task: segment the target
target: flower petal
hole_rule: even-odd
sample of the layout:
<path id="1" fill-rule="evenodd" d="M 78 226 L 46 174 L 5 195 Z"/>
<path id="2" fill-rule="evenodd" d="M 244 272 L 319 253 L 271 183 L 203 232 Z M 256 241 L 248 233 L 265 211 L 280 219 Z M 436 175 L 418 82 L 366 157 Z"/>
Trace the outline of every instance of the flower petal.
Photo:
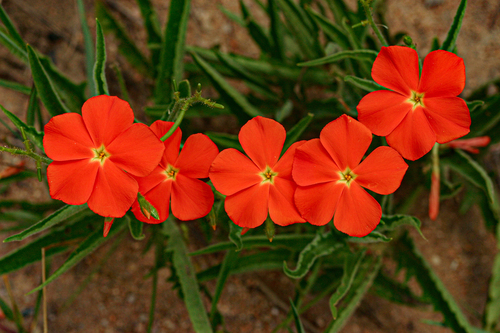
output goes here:
<path id="1" fill-rule="evenodd" d="M 342 172 L 348 167 L 352 170 L 358 165 L 369 146 L 372 140 L 372 133 L 367 127 L 354 119 L 346 115 L 343 115 L 326 125 L 320 133 L 320 141 Z"/>
<path id="2" fill-rule="evenodd" d="M 314 225 L 324 225 L 331 221 L 337 206 L 338 201 L 344 189 L 345 185 L 335 181 L 303 187 L 298 185 L 294 196 L 295 204 L 304 219 Z"/>
<path id="3" fill-rule="evenodd" d="M 238 225 L 245 228 L 254 228 L 260 226 L 266 219 L 268 215 L 269 183 L 257 184 L 243 190 L 232 195 L 227 196 L 225 200 L 225 209 L 228 215 L 233 222 Z"/>
<path id="4" fill-rule="evenodd" d="M 179 173 L 172 185 L 172 197 L 171 202 L 173 215 L 179 219 L 184 221 L 197 219 L 206 216 L 210 211 L 213 205 L 214 199 L 214 195 L 210 186 L 202 181 L 197 179 L 186 177 L 183 174 Z"/>
<path id="5" fill-rule="evenodd" d="M 357 175 L 354 181 L 361 186 L 380 194 L 386 195 L 395 192 L 399 186 L 408 167 L 401 156 L 397 151 L 389 147 L 383 146 L 376 149 L 367 157 L 362 161 L 358 167 L 353 170 L 353 173 Z"/>
<path id="6" fill-rule="evenodd" d="M 43 143 L 45 152 L 49 158 L 59 161 L 63 161 L 90 158 L 95 157 L 91 148 L 96 148 L 86 128 L 82 118 L 79 114 L 73 113 L 66 113 L 66 114 L 55 116 L 45 125 Z"/>
<path id="7" fill-rule="evenodd" d="M 262 182 L 262 177 L 258 175 L 260 171 L 255 164 L 239 151 L 235 149 L 230 148 L 224 150 L 217 155 L 213 162 L 209 172 L 209 176 L 215 188 L 224 195 L 231 195 L 242 190 Z"/>
<path id="8" fill-rule="evenodd" d="M 344 190 L 338 202 L 338 206 L 335 213 L 334 222 L 335 227 L 340 231 L 355 237 L 361 237 L 365 236 L 375 229 L 375 227 L 379 224 L 382 213 L 380 204 L 369 194 L 355 182 L 352 182 L 349 188 Z"/>
<path id="9" fill-rule="evenodd" d="M 464 90 L 466 76 L 464 63 L 463 59 L 450 52 L 442 50 L 437 50 L 428 54 L 424 60 L 422 68 L 422 73 L 420 83 L 418 90 L 425 93 L 424 98 L 441 97 L 454 97 L 460 94 Z"/>
<path id="10" fill-rule="evenodd" d="M 392 46 L 388 47 L 383 47 L 379 53 L 373 64 L 372 71 L 372 78 L 378 83 L 383 86 L 405 95 L 410 96 L 411 90 L 416 91 L 419 84 L 419 71 L 418 56 L 416 51 L 408 47 L 398 46 Z"/>
<path id="11" fill-rule="evenodd" d="M 431 150 L 436 140 L 436 136 L 421 107 L 417 107 L 416 109 L 408 113 L 401 123 L 396 128 L 393 132 L 386 137 L 388 144 L 395 149 L 405 158 L 409 160 L 417 160 Z"/>
<path id="12" fill-rule="evenodd" d="M 272 169 L 279 174 L 279 177 L 288 179 L 292 181 L 292 167 L 295 155 L 296 149 L 307 142 L 303 140 L 294 143 L 291 145 L 279 160 Z"/>
<path id="13" fill-rule="evenodd" d="M 143 194 L 148 192 L 154 188 L 154 187 L 168 179 L 166 174 L 166 170 L 161 166 L 157 166 L 150 174 L 144 177 L 135 177 L 139 185 L 139 191 Z"/>
<path id="14" fill-rule="evenodd" d="M 470 132 L 471 119 L 469 110 L 464 100 L 457 97 L 449 97 L 445 98 L 426 98 L 424 111 L 431 126 L 436 134 L 437 140 L 440 143 L 445 143 L 466 135 Z"/>
<path id="15" fill-rule="evenodd" d="M 161 160 L 160 164 L 166 168 L 169 164 L 173 165 L 177 159 L 179 155 L 179 151 L 182 135 L 181 129 L 177 128 L 171 136 L 164 141 L 165 150 Z M 169 122 L 158 120 L 153 123 L 150 128 L 156 135 L 160 138 L 167 133 L 169 129 L 173 126 L 174 122 Z"/>
<path id="16" fill-rule="evenodd" d="M 408 97 L 395 92 L 382 90 L 378 91 L 372 92 L 363 97 L 357 106 L 358 114 L 358 120 L 372 131 L 373 134 L 380 136 L 386 136 L 392 132 L 396 127 L 412 109 L 412 104 L 408 103 Z"/>
<path id="17" fill-rule="evenodd" d="M 98 171 L 95 184 L 94 189 L 88 201 L 89 208 L 97 214 L 107 217 L 122 217 L 131 206 L 136 199 L 138 191 L 138 182 L 131 176 L 117 167 L 112 161 L 106 161 Z"/>
<path id="18" fill-rule="evenodd" d="M 301 216 L 296 207 L 294 201 L 294 196 L 296 185 L 293 181 L 287 179 L 283 179 L 279 176 L 274 179 L 274 186 L 270 186 L 269 199 L 269 214 L 273 222 L 281 226 L 286 226 L 295 223 L 301 223 L 306 222 Z"/>
<path id="19" fill-rule="evenodd" d="M 87 129 L 94 143 L 95 147 L 99 147 L 104 144 L 106 147 L 110 143 L 122 132 L 132 125 L 134 118 L 133 112 L 128 102 L 122 100 L 114 96 L 100 95 L 89 99 L 82 105 L 82 116 Z"/>
<path id="20" fill-rule="evenodd" d="M 264 170 L 267 166 L 274 167 L 280 156 L 286 136 L 286 132 L 283 126 L 274 120 L 267 118 L 257 116 L 246 123 L 241 129 L 239 133 L 239 140 L 244 150 L 253 162 L 258 166 L 260 170 Z"/>
<path id="21" fill-rule="evenodd" d="M 324 148 L 319 139 L 313 139 L 308 141 L 296 149 L 292 172 L 293 178 L 296 183 L 301 186 L 307 186 L 322 183 L 329 182 L 340 179 L 340 170 Z"/>
<path id="22" fill-rule="evenodd" d="M 209 137 L 203 134 L 195 134 L 188 137 L 174 166 L 180 170 L 179 172 L 186 176 L 193 178 L 207 178 L 209 174 L 209 170 L 212 163 L 219 152 L 217 147 Z"/>
<path id="23" fill-rule="evenodd" d="M 100 164 L 97 162 L 91 162 L 87 159 L 82 160 L 60 162 L 55 161 L 50 164 L 47 169 L 47 175 L 50 193 L 51 197 L 72 205 L 79 205 L 87 202 L 92 192 Z"/>
<path id="24" fill-rule="evenodd" d="M 150 203 L 154 206 L 158 213 L 160 219 L 156 219 L 152 217 L 149 219 L 145 217 L 142 213 L 139 205 L 137 199 L 132 206 L 132 211 L 138 220 L 146 223 L 155 224 L 161 223 L 167 219 L 169 215 L 171 192 L 173 182 L 169 180 L 170 181 L 164 181 L 158 184 L 146 192 L 141 192 Z"/>
<path id="25" fill-rule="evenodd" d="M 118 167 L 136 176 L 146 176 L 157 166 L 164 151 L 164 145 L 149 128 L 149 127 L 143 124 L 134 124 L 117 136 L 115 140 L 110 143 L 105 149 L 112 155 L 108 158 Z"/>

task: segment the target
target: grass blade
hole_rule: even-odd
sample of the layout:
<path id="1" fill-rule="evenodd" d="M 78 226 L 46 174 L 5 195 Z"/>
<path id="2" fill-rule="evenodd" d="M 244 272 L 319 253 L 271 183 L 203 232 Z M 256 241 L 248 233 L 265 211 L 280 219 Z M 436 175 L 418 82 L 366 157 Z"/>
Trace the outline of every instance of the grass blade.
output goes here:
<path id="1" fill-rule="evenodd" d="M 298 333 L 306 333 L 306 332 L 302 323 L 300 319 L 299 314 L 292 300 L 290 298 L 290 301 L 292 309 L 295 322 L 295 325 Z"/>
<path id="2" fill-rule="evenodd" d="M 26 52 L 25 48 L 18 45 L 14 39 L 9 35 L 7 33 L 4 29 L 0 29 L 0 43 L 4 45 L 13 55 L 17 57 L 24 62 L 27 62 L 28 58 L 28 54 Z"/>
<path id="3" fill-rule="evenodd" d="M 150 1 L 151 0 L 137 0 L 138 5 L 142 15 L 148 38 L 147 41 L 148 48 L 150 49 L 151 55 L 151 61 L 155 69 L 158 66 L 160 61 L 160 52 L 161 48 L 162 38 L 156 13 Z"/>
<path id="4" fill-rule="evenodd" d="M 380 85 L 374 81 L 353 76 L 347 75 L 344 77 L 344 81 L 345 81 L 353 85 L 366 91 L 370 92 L 378 90 L 390 90 Z"/>
<path id="5" fill-rule="evenodd" d="M 31 90 L 29 87 L 18 83 L 6 80 L 0 79 L 0 86 L 6 88 L 25 94 L 30 94 Z"/>
<path id="6" fill-rule="evenodd" d="M 318 26 L 322 29 L 325 34 L 329 38 L 343 49 L 351 49 L 351 44 L 346 34 L 341 27 L 336 24 L 332 22 L 327 18 L 320 14 L 314 11 L 310 7 L 305 10 L 307 10 L 310 15 L 314 20 Z"/>
<path id="7" fill-rule="evenodd" d="M 106 54 L 105 41 L 102 29 L 98 19 L 96 19 L 96 56 L 95 63 L 93 69 L 93 79 L 95 90 L 95 95 L 109 95 L 109 91 L 105 74 Z"/>
<path id="8" fill-rule="evenodd" d="M 342 51 L 328 56 L 302 63 L 298 63 L 297 66 L 317 66 L 327 64 L 338 61 L 343 59 L 350 58 L 362 61 L 366 61 L 373 62 L 379 53 L 372 50 L 345 50 L 347 51 Z"/>
<path id="9" fill-rule="evenodd" d="M 25 46 L 25 43 L 11 20 L 5 11 L 2 4 L 0 4 L 0 20 L 5 26 L 9 34 L 12 38 L 12 39 L 22 50 Z"/>
<path id="10" fill-rule="evenodd" d="M 467 0 L 462 0 L 459 5 L 458 9 L 446 38 L 441 45 L 441 49 L 446 51 L 453 52 L 456 42 L 462 23 L 463 18 L 465 14 L 466 4 L 467 6 Z"/>

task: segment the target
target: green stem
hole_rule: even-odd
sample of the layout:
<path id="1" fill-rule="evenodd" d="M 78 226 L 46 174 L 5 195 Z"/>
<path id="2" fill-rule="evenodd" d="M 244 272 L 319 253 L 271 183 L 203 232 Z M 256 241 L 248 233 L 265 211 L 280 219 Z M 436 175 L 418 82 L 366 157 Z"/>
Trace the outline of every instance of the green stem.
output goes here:
<path id="1" fill-rule="evenodd" d="M 32 158 L 37 161 L 47 164 L 51 164 L 52 160 L 46 157 L 41 156 L 34 152 L 32 152 L 16 148 L 1 147 L 0 145 L 0 151 L 3 151 L 8 152 L 14 155 L 24 155 Z"/>
<path id="2" fill-rule="evenodd" d="M 369 23 L 374 31 L 382 46 L 389 46 L 388 42 L 386 40 L 382 34 L 380 30 L 375 23 L 373 19 L 373 15 L 372 10 L 370 6 L 370 0 L 361 0 L 361 2 L 365 11 L 367 19 Z"/>

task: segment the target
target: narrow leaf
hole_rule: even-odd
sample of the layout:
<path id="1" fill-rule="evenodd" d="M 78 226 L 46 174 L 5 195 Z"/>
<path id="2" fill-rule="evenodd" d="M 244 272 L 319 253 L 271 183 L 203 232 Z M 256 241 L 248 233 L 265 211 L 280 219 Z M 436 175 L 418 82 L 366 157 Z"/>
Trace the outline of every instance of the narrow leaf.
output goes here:
<path id="1" fill-rule="evenodd" d="M 380 85 L 374 81 L 353 76 L 347 75 L 344 77 L 344 81 L 345 81 L 353 85 L 366 91 L 370 92 L 378 90 L 388 90 L 388 89 Z"/>
<path id="2" fill-rule="evenodd" d="M 326 233 L 318 233 L 315 237 L 301 252 L 299 256 L 295 270 L 290 270 L 284 261 L 283 267 L 284 273 L 291 278 L 298 279 L 305 276 L 314 263 L 317 258 L 323 256 L 328 255 L 336 251 L 343 249 L 345 245 L 337 241 L 334 234 L 330 232 Z"/>
<path id="3" fill-rule="evenodd" d="M 93 96 L 99 95 L 96 92 L 95 83 L 93 79 L 94 54 L 93 49 L 93 43 L 89 27 L 87 21 L 84 2 L 83 0 L 77 0 L 78 12 L 82 30 L 85 50 L 85 62 L 87 78 L 87 81 L 89 84 L 90 95 Z"/>
<path id="4" fill-rule="evenodd" d="M 234 265 L 238 260 L 238 252 L 231 249 L 226 252 L 226 253 L 220 269 L 214 294 L 213 294 L 210 314 L 210 318 L 214 318 L 217 310 L 217 304 L 219 300 L 222 293 L 223 289 L 231 270 Z"/>
<path id="5" fill-rule="evenodd" d="M 18 83 L 6 80 L 0 79 L 0 86 L 6 88 L 25 94 L 30 94 L 31 90 L 29 87 Z"/>
<path id="6" fill-rule="evenodd" d="M 33 126 L 29 126 L 23 122 L 16 116 L 12 113 L 7 110 L 2 106 L 0 104 L 0 107 L 2 110 L 6 115 L 19 130 L 23 129 L 30 141 L 38 147 L 42 151 L 44 151 L 43 144 L 43 132 L 38 132 Z"/>
<path id="7" fill-rule="evenodd" d="M 160 61 L 160 54 L 161 48 L 162 38 L 156 13 L 152 4 L 150 0 L 137 0 L 138 6 L 139 6 L 146 30 L 148 38 L 147 41 L 147 45 L 151 52 L 151 62 L 155 68 L 159 65 Z"/>
<path id="8" fill-rule="evenodd" d="M 245 24 L 249 34 L 264 54 L 265 53 L 270 54 L 273 52 L 270 40 L 263 28 L 263 27 L 258 24 L 253 17 L 242 0 L 240 0 L 240 6 L 243 16 Z"/>
<path id="9" fill-rule="evenodd" d="M 309 113 L 303 118 L 288 131 L 287 134 L 285 142 L 283 147 L 282 152 L 286 152 L 287 149 L 295 142 L 296 142 L 307 128 L 311 122 L 314 117 L 313 113 Z"/>
<path id="10" fill-rule="evenodd" d="M 408 215 L 383 215 L 380 223 L 375 230 L 382 232 L 383 231 L 393 231 L 399 228 L 404 225 L 409 225 L 415 228 L 421 236 L 425 239 L 425 238 L 420 229 L 421 225 L 421 221 L 417 217 Z"/>
<path id="11" fill-rule="evenodd" d="M 34 126 L 36 114 L 39 112 L 38 95 L 36 90 L 36 86 L 32 85 L 28 107 L 26 117 L 26 124 L 29 126 Z"/>
<path id="12" fill-rule="evenodd" d="M 291 305 L 296 327 L 298 333 L 306 333 L 306 332 L 302 323 L 300 319 L 299 314 L 292 300 L 293 299 L 290 299 L 290 303 Z"/>
<path id="13" fill-rule="evenodd" d="M 343 49 L 350 49 L 351 45 L 349 39 L 346 34 L 341 27 L 336 24 L 332 22 L 327 18 L 308 7 L 306 9 L 311 16 L 318 25 L 329 38 Z"/>
<path id="14" fill-rule="evenodd" d="M 175 270 L 180 282 L 185 304 L 189 314 L 195 332 L 200 333 L 206 333 L 213 332 L 211 325 L 202 301 L 197 279 L 193 265 L 188 255 L 186 246 L 183 241 L 183 238 L 178 228 L 170 218 L 163 223 L 163 230 L 169 238 L 167 250 L 172 252 L 172 259 Z"/>
<path id="15" fill-rule="evenodd" d="M 232 243 L 236 246 L 236 251 L 241 251 L 243 248 L 243 243 L 242 239 L 241 232 L 243 228 L 237 225 L 234 222 L 230 221 L 228 221 L 230 229 L 229 238 Z"/>
<path id="16" fill-rule="evenodd" d="M 466 101 L 467 107 L 468 107 L 470 112 L 472 113 L 473 112 L 478 108 L 484 105 L 485 103 L 484 101 L 480 100 L 477 100 L 473 101 Z"/>
<path id="17" fill-rule="evenodd" d="M 63 103 L 57 93 L 51 80 L 44 69 L 33 49 L 28 45 L 27 48 L 29 57 L 29 61 L 33 78 L 34 83 L 36 87 L 40 97 L 50 115 L 54 116 L 65 113 L 69 111 Z"/>
<path id="18" fill-rule="evenodd" d="M 4 29 L 0 29 L 0 43 L 4 45 L 13 55 L 17 57 L 24 62 L 27 62 L 28 58 L 26 51 L 23 46 L 18 45 L 13 37 L 8 34 Z"/>
<path id="19" fill-rule="evenodd" d="M 233 148 L 243 152 L 243 148 L 242 148 L 237 135 L 223 133 L 209 132 L 205 132 L 206 135 L 215 143 L 220 147 L 223 148 Z"/>
<path id="20" fill-rule="evenodd" d="M 350 58 L 358 60 L 365 61 L 373 62 L 379 53 L 372 50 L 346 50 L 321 58 L 302 63 L 298 63 L 297 66 L 317 66 L 326 64 L 338 61 L 343 59 Z"/>
<path id="21" fill-rule="evenodd" d="M 5 316 L 5 318 L 11 321 L 14 321 L 14 315 L 12 310 L 6 302 L 1 298 L 0 299 L 0 312 L 2 312 Z"/>
<path id="22" fill-rule="evenodd" d="M 145 238 L 145 236 L 143 232 L 143 227 L 144 223 L 134 218 L 129 218 L 128 222 L 128 226 L 130 231 L 131 236 L 136 240 L 141 240 Z"/>
<path id="23" fill-rule="evenodd" d="M 5 11 L 3 7 L 4 6 L 0 4 L 0 20 L 5 26 L 9 34 L 12 38 L 12 39 L 20 48 L 24 48 L 25 44 L 25 43 L 10 18 Z"/>
<path id="24" fill-rule="evenodd" d="M 273 57 L 279 60 L 285 59 L 284 50 L 284 44 L 283 46 L 285 40 L 284 35 L 284 27 L 280 17 L 280 13 L 277 4 L 277 0 L 268 0 L 268 13 L 270 20 L 270 34 L 272 41 L 273 52 L 272 53 Z"/>
<path id="25" fill-rule="evenodd" d="M 446 38 L 441 46 L 441 49 L 446 51 L 453 52 L 455 45 L 462 23 L 463 18 L 465 14 L 466 4 L 467 6 L 467 0 L 461 0 L 452 24 Z"/>
<path id="26" fill-rule="evenodd" d="M 95 63 L 93 69 L 93 78 L 95 89 L 96 95 L 109 95 L 109 91 L 105 74 L 106 52 L 104 35 L 100 24 L 97 18 L 96 20 L 96 56 Z"/>

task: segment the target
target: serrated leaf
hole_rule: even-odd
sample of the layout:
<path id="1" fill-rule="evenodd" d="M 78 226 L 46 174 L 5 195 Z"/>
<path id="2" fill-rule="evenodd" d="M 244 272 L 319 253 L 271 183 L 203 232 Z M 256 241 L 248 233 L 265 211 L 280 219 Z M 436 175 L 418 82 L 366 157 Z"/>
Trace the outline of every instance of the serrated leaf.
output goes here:
<path id="1" fill-rule="evenodd" d="M 370 92 L 378 90 L 390 90 L 380 85 L 374 81 L 353 76 L 349 75 L 346 75 L 343 80 L 349 83 L 366 91 Z"/>
<path id="2" fill-rule="evenodd" d="M 29 87 L 18 83 L 6 80 L 0 79 L 0 86 L 6 88 L 25 94 L 30 94 L 31 90 Z"/>
<path id="3" fill-rule="evenodd" d="M 383 234 L 379 232 L 374 230 L 367 235 L 363 237 L 348 237 L 347 236 L 346 241 L 352 243 L 369 243 L 388 242 L 392 240 L 392 239 Z"/>
<path id="4" fill-rule="evenodd" d="M 337 241 L 334 234 L 330 232 L 326 233 L 318 233 L 312 241 L 304 248 L 299 255 L 295 270 L 290 270 L 284 261 L 283 268 L 284 272 L 288 277 L 296 279 L 304 277 L 312 266 L 317 258 L 327 255 L 344 248 L 345 244 Z"/>
<path id="5" fill-rule="evenodd" d="M 467 0 L 462 0 L 460 3 L 455 16 L 452 24 L 446 38 L 441 46 L 441 49 L 446 51 L 453 52 L 455 48 L 455 44 L 461 27 L 463 18 L 465 14 L 466 4 L 467 6 Z"/>
<path id="6" fill-rule="evenodd" d="M 421 287 L 425 297 L 431 301 L 435 309 L 443 314 L 445 324 L 455 332 L 460 333 L 473 333 L 472 327 L 463 313 L 445 286 L 436 274 L 429 263 L 425 259 L 418 250 L 409 236 L 406 234 L 395 243 L 393 252 L 397 262 L 408 269 L 407 274 L 414 275 Z"/>
<path id="7" fill-rule="evenodd" d="M 49 216 L 40 221 L 29 228 L 18 234 L 9 237 L 2 242 L 20 241 L 30 236 L 40 232 L 54 226 L 55 225 L 65 221 L 88 208 L 87 203 L 86 204 L 76 206 L 72 205 L 67 205 L 58 210 Z"/>
<path id="8" fill-rule="evenodd" d="M 343 59 L 350 58 L 362 61 L 366 61 L 373 62 L 379 53 L 372 50 L 346 50 L 324 57 L 306 62 L 298 63 L 297 66 L 317 66 L 326 64 L 338 61 Z"/>
<path id="9" fill-rule="evenodd" d="M 95 89 L 96 95 L 109 95 L 108 85 L 105 74 L 106 58 L 106 51 L 104 35 L 100 24 L 98 19 L 96 19 L 96 56 L 95 63 L 93 69 L 93 78 Z"/>
<path id="10" fill-rule="evenodd" d="M 36 87 L 40 97 L 47 110 L 51 116 L 54 116 L 68 112 L 70 112 L 62 102 L 54 87 L 54 86 L 50 78 L 47 74 L 42 65 L 38 57 L 34 51 L 31 46 L 27 45 L 28 55 L 30 65 L 34 83 Z"/>
<path id="11" fill-rule="evenodd" d="M 167 250 L 172 252 L 172 261 L 175 269 L 175 273 L 178 277 L 180 282 L 185 304 L 193 326 L 194 331 L 198 333 L 213 332 L 211 326 L 207 313 L 203 304 L 194 268 L 188 255 L 186 246 L 183 241 L 183 238 L 179 230 L 170 218 L 163 223 L 163 230 L 169 238 Z"/>
<path id="12" fill-rule="evenodd" d="M 409 215 L 383 215 L 380 223 L 375 230 L 380 231 L 393 231 L 399 228 L 404 225 L 409 225 L 415 228 L 425 240 L 425 238 L 420 229 L 421 225 L 421 221 L 417 217 Z"/>
<path id="13" fill-rule="evenodd" d="M 310 113 L 309 113 L 296 124 L 287 132 L 286 139 L 283 147 L 282 152 L 286 152 L 287 149 L 295 142 L 296 142 L 307 128 L 311 122 L 314 117 L 314 114 Z"/>
<path id="14" fill-rule="evenodd" d="M 128 221 L 128 225 L 131 236 L 136 240 L 141 240 L 145 238 L 145 236 L 143 232 L 143 227 L 144 223 L 134 218 L 129 218 Z"/>
<path id="15" fill-rule="evenodd" d="M 93 43 L 89 27 L 87 22 L 87 18 L 85 10 L 85 6 L 83 0 L 77 0 L 77 4 L 79 17 L 83 36 L 85 51 L 85 65 L 86 69 L 87 81 L 89 85 L 90 95 L 93 96 L 99 95 L 96 92 L 95 84 L 93 78 L 94 55 L 93 48 Z"/>
<path id="16" fill-rule="evenodd" d="M 343 273 L 340 285 L 332 295 L 329 300 L 330 308 L 332 313 L 333 319 L 337 319 L 338 312 L 336 306 L 341 299 L 346 295 L 351 287 L 359 267 L 366 252 L 367 251 L 363 249 L 356 253 L 350 253 L 349 255 L 345 256 L 344 263 Z"/>
<path id="17" fill-rule="evenodd" d="M 40 290 L 55 280 L 61 275 L 70 269 L 87 256 L 94 251 L 104 243 L 125 228 L 127 224 L 127 221 L 122 221 L 129 219 L 126 214 L 125 217 L 121 219 L 115 219 L 107 237 L 103 237 L 102 233 L 102 229 L 99 228 L 90 233 L 86 239 L 82 242 L 79 245 L 70 255 L 66 261 L 43 283 L 29 292 L 28 294 L 30 294 Z"/>
<path id="18" fill-rule="evenodd" d="M 214 86 L 228 106 L 231 112 L 237 116 L 241 123 L 244 123 L 252 117 L 262 115 L 261 112 L 248 102 L 244 95 L 243 95 L 229 84 L 218 72 L 200 57 L 196 53 L 192 53 L 193 59 L 196 63 L 209 78 Z"/>
<path id="19" fill-rule="evenodd" d="M 156 83 L 154 95 L 155 104 L 160 105 L 169 104 L 172 100 L 173 93 L 172 82 L 174 80 L 178 82 L 182 80 L 183 66 L 183 62 L 185 47 L 185 39 L 190 8 L 190 0 L 172 0 L 170 3 L 168 22 L 165 29 L 164 37 L 161 48 L 160 63 L 160 67 Z"/>
<path id="20" fill-rule="evenodd" d="M 43 142 L 43 136 L 44 136 L 43 132 L 38 132 L 33 126 L 29 126 L 23 122 L 16 116 L 12 113 L 7 110 L 2 106 L 0 104 L 0 107 L 6 115 L 19 130 L 23 129 L 30 141 L 38 147 L 42 151 L 44 151 Z"/>

